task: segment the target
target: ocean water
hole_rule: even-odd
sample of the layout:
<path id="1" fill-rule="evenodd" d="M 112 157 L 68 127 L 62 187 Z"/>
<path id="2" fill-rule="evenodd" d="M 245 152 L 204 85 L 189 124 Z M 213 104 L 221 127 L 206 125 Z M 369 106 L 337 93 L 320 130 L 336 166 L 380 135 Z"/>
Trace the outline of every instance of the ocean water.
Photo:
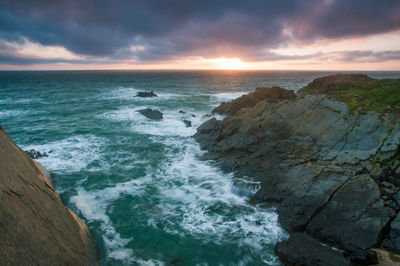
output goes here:
<path id="1" fill-rule="evenodd" d="M 279 86 L 296 91 L 315 78 L 330 74 L 330 72 L 236 71 L 41 71 L 25 72 L 3 71 L 0 75 L 0 122 L 18 145 L 24 149 L 34 149 L 48 153 L 49 157 L 37 159 L 53 174 L 55 186 L 65 203 L 85 221 L 93 233 L 99 250 L 101 265 L 280 265 L 273 251 L 274 244 L 288 236 L 280 226 L 275 209 L 247 204 L 249 197 L 257 191 L 259 184 L 242 177 L 234 178 L 232 174 L 221 172 L 213 162 L 199 160 L 202 152 L 192 137 L 197 127 L 206 120 L 202 116 L 224 101 L 231 100 L 260 86 Z M 164 113 L 163 121 L 151 121 L 136 111 L 144 108 L 158 109 Z M 400 78 L 400 72 L 369 72 L 371 76 L 378 78 Z M 135 98 L 137 92 L 151 90 L 158 94 L 156 98 Z M 187 128 L 183 122 L 184 118 L 190 120 L 194 126 Z"/>

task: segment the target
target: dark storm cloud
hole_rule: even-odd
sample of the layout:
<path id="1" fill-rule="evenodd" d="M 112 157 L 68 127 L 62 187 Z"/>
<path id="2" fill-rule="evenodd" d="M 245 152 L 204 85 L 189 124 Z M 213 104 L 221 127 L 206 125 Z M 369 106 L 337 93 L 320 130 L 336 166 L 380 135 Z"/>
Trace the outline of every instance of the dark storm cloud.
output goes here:
<path id="1" fill-rule="evenodd" d="M 77 54 L 98 57 L 107 57 L 111 60 L 131 58 L 144 62 L 165 60 L 183 56 L 200 56 L 204 57 L 231 56 L 257 61 L 263 58 L 275 60 L 277 56 L 267 51 L 284 43 L 303 42 L 311 42 L 318 38 L 342 38 L 387 32 L 400 29 L 400 0 L 378 0 L 327 0 L 323 1 L 311 0 L 284 1 L 252 0 L 248 1 L 222 0 L 183 1 L 171 0 L 117 0 L 113 1 L 99 0 L 2 0 L 0 4 L 0 39 L 15 42 L 23 42 L 24 38 L 45 45 L 60 45 Z M 145 47 L 142 49 L 131 50 L 131 46 Z"/>

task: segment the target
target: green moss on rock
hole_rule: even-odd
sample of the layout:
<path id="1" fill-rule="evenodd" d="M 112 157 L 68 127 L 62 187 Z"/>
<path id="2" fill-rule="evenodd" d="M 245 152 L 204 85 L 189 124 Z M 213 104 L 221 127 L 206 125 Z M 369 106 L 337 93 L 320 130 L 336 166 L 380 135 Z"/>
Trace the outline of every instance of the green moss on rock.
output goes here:
<path id="1" fill-rule="evenodd" d="M 330 76 L 319 78 L 310 83 L 299 91 L 300 94 L 326 94 L 334 98 L 347 104 L 351 113 L 358 112 L 363 115 L 368 111 L 399 113 L 400 109 L 400 79 L 374 79 L 362 74 L 339 74 Z"/>

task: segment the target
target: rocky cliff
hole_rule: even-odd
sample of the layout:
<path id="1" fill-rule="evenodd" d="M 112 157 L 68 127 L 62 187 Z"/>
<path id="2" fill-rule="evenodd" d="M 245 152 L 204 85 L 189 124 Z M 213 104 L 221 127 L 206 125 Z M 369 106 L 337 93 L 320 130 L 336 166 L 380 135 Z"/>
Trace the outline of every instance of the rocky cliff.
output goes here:
<path id="1" fill-rule="evenodd" d="M 87 227 L 74 213 L 63 204 L 58 193 L 54 189 L 50 181 L 48 172 L 17 146 L 13 142 L 0 125 L 0 248 L 1 265 L 97 265 L 96 252 Z"/>
<path id="2" fill-rule="evenodd" d="M 281 225 L 291 233 L 289 240 L 278 243 L 275 249 L 282 261 L 290 265 L 322 265 L 373 264 L 378 258 L 372 248 L 381 248 L 400 253 L 400 191 L 400 145 L 400 80 L 376 80 L 364 75 L 336 75 L 315 80 L 296 94 L 280 88 L 264 88 L 218 107 L 213 112 L 227 115 L 223 121 L 212 119 L 200 125 L 195 136 L 202 149 L 207 150 L 204 159 L 214 159 L 225 171 L 233 171 L 237 177 L 247 177 L 260 182 L 261 187 L 251 200 L 255 203 L 269 203 L 277 208 Z"/>

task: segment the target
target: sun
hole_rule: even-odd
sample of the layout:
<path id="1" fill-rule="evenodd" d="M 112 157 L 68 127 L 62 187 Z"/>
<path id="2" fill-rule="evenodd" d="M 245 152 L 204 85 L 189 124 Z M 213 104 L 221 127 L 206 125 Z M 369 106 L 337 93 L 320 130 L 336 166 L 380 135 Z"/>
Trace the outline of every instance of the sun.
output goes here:
<path id="1" fill-rule="evenodd" d="M 229 58 L 221 57 L 223 58 L 218 58 L 214 59 L 216 65 L 218 69 L 235 70 L 246 69 L 246 64 L 243 62 L 238 58 Z"/>

